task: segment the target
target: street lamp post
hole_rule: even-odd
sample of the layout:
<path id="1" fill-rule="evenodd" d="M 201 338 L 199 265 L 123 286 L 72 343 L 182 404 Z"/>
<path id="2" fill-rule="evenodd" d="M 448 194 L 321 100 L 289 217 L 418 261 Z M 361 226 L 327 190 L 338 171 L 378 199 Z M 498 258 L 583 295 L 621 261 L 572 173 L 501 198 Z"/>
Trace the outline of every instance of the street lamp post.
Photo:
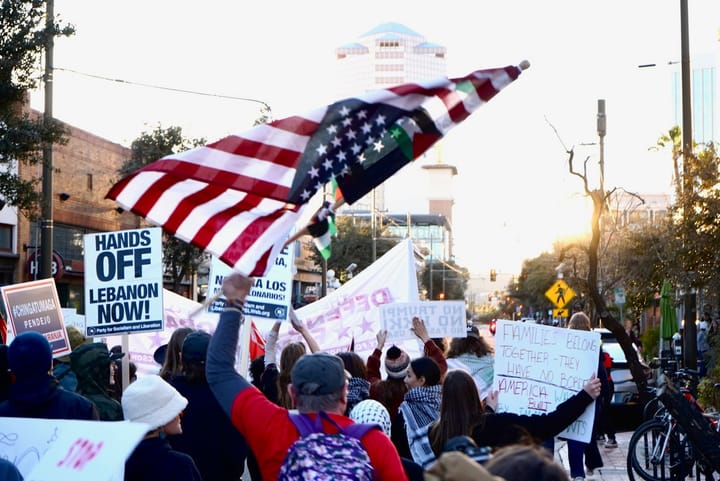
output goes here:
<path id="1" fill-rule="evenodd" d="M 692 183 L 687 167 L 693 151 L 690 75 L 689 38 L 688 11 L 688 0 L 680 0 L 681 38 L 681 77 L 682 99 L 682 128 L 683 180 L 683 215 L 687 215 L 691 207 L 690 193 L 693 188 Z M 685 290 L 684 303 L 684 328 L 683 333 L 684 363 L 686 368 L 697 369 L 696 324 L 696 303 L 689 280 Z"/>

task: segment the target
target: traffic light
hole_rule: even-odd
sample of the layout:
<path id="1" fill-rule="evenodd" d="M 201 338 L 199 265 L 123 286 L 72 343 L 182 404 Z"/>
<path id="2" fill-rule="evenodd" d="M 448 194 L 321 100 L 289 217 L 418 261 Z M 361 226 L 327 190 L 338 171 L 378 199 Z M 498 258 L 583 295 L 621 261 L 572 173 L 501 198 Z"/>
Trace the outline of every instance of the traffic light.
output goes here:
<path id="1" fill-rule="evenodd" d="M 490 272 L 490 280 L 491 282 L 495 282 L 497 277 L 497 274 L 495 269 L 491 269 Z"/>

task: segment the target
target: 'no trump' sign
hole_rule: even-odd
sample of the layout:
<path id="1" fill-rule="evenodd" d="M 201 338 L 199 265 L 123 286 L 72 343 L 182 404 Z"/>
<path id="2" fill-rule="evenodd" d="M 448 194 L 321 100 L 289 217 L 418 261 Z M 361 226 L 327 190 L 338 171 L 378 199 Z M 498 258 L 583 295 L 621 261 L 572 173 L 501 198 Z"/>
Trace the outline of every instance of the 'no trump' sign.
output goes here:
<path id="1" fill-rule="evenodd" d="M 163 331 L 163 312 L 162 241 L 160 228 L 141 229 L 90 234 L 84 236 L 85 255 L 85 292 L 86 336 L 101 336 L 140 331 Z"/>

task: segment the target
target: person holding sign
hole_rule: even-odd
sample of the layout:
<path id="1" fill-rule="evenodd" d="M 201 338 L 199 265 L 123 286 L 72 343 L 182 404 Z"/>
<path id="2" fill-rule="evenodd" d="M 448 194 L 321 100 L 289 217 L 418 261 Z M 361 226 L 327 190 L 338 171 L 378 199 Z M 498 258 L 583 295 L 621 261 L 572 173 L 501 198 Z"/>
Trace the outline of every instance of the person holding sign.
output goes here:
<path id="1" fill-rule="evenodd" d="M 491 390 L 494 376 L 494 359 L 492 349 L 480 334 L 477 327 L 471 325 L 467 327 L 467 336 L 463 338 L 452 338 L 449 349 L 447 353 L 447 361 L 449 369 L 461 369 L 470 373 L 475 381 L 482 401 L 485 399 Z"/>
<path id="2" fill-rule="evenodd" d="M 603 466 L 603 461 L 596 442 L 601 425 L 600 422 L 602 414 L 600 405 L 596 402 L 595 409 L 595 417 L 591 442 L 585 443 L 572 439 L 568 439 L 568 460 L 570 465 L 571 477 L 575 481 L 584 481 L 585 477 L 585 469 L 583 466 L 583 458 L 584 456 L 588 474 L 592 475 L 594 470 Z M 591 331 L 591 323 L 589 317 L 583 312 L 577 312 L 573 314 L 568 322 L 568 329 L 573 329 L 587 331 Z M 601 390 L 603 397 L 607 397 L 610 388 L 608 382 L 608 377 L 603 364 L 602 355 L 602 351 L 600 351 L 600 356 L 598 360 L 598 366 L 597 375 L 601 382 Z"/>
<path id="3" fill-rule="evenodd" d="M 300 437 L 300 432 L 291 418 L 288 410 L 272 402 L 234 368 L 239 332 L 243 318 L 244 302 L 252 286 L 252 280 L 238 273 L 223 278 L 222 290 L 227 302 L 209 346 L 206 369 L 207 378 L 215 396 L 235 427 L 245 438 L 256 457 L 264 480 L 277 480 L 289 449 Z M 301 356 L 292 368 L 289 390 L 298 412 L 314 421 L 319 420 L 324 433 L 333 434 L 355 423 L 343 415 L 347 402 L 347 379 L 343 364 L 339 357 L 324 353 L 314 353 Z M 379 429 L 373 429 L 361 436 L 360 441 L 378 478 L 385 481 L 408 480 L 400 458 L 390 439 Z"/>
<path id="4" fill-rule="evenodd" d="M 583 389 L 557 406 L 555 410 L 546 414 L 532 415 L 522 415 L 509 412 L 496 413 L 491 409 L 486 409 L 480 399 L 473 377 L 463 370 L 449 370 L 443 383 L 440 416 L 428 429 L 428 438 L 435 458 L 443 452 L 446 442 L 457 436 L 470 436 L 478 446 L 486 446 L 494 448 L 519 443 L 529 443 L 538 444 L 543 440 L 557 435 L 578 418 L 584 411 L 600 394 L 600 380 L 594 376 L 585 383 Z M 486 404 L 491 408 L 497 401 L 497 390 L 488 395 Z"/>

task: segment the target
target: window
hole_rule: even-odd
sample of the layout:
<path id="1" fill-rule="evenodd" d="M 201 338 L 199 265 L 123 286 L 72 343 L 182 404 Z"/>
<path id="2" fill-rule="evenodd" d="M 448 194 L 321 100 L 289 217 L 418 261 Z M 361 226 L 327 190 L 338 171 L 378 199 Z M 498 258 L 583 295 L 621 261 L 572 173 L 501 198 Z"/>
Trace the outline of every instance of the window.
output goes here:
<path id="1" fill-rule="evenodd" d="M 13 244 L 13 225 L 5 224 L 0 224 L 0 252 L 12 252 Z"/>

